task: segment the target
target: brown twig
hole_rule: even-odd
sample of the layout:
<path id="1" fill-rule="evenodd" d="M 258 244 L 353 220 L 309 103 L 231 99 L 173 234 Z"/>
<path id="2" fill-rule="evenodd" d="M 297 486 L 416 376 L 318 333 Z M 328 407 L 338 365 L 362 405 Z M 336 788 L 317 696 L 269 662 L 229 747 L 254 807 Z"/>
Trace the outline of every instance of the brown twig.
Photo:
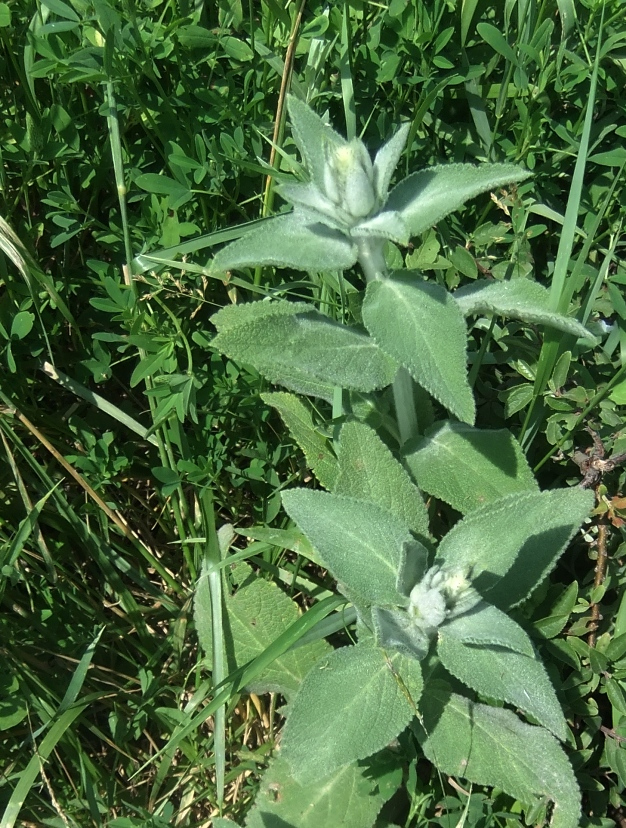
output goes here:
<path id="1" fill-rule="evenodd" d="M 285 57 L 274 127 L 273 139 L 269 162 L 270 166 L 274 168 L 276 161 L 276 149 L 279 144 L 284 120 L 283 116 L 286 97 L 292 73 L 294 56 L 298 40 L 298 35 L 306 0 L 300 0 L 295 16 Z M 267 175 L 264 197 L 264 216 L 269 206 L 269 195 L 272 184 L 272 175 Z"/>
<path id="2" fill-rule="evenodd" d="M 579 466 L 584 478 L 579 485 L 583 488 L 594 488 L 597 507 L 604 503 L 602 488 L 602 478 L 605 473 L 610 472 L 626 461 L 626 453 L 621 453 L 606 459 L 606 450 L 599 433 L 587 425 L 586 430 L 591 434 L 593 441 L 593 448 L 583 452 L 576 452 L 573 458 L 574 462 Z M 597 559 L 594 576 L 594 588 L 600 587 L 604 582 L 608 565 L 607 544 L 609 533 L 609 524 L 606 514 L 600 514 L 598 518 Z M 591 616 L 587 641 L 590 647 L 595 647 L 597 638 L 597 631 L 602 618 L 599 602 L 592 602 L 591 607 Z"/>
<path id="3" fill-rule="evenodd" d="M 626 737 L 620 735 L 616 733 L 614 729 L 611 729 L 605 726 L 601 726 L 600 729 L 603 734 L 608 738 L 610 738 L 618 742 L 618 743 L 622 743 L 626 742 Z"/>
<path id="4" fill-rule="evenodd" d="M 608 522 L 605 516 L 600 516 L 598 523 L 597 554 L 597 559 L 594 578 L 594 588 L 601 586 L 605 579 L 608 560 L 607 552 L 606 548 L 609 530 Z M 591 617 L 587 642 L 590 647 L 596 647 L 597 631 L 602 618 L 599 601 L 591 604 Z M 596 487 L 596 501 L 600 503 L 600 497 Z"/>

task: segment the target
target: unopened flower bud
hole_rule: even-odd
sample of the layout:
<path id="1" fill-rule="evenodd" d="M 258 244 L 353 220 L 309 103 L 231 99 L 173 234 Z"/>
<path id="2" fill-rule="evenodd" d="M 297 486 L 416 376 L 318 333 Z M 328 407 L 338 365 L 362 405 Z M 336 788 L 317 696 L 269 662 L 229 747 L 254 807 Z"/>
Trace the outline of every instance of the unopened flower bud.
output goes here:
<path id="1" fill-rule="evenodd" d="M 372 163 L 368 153 L 361 141 L 355 140 L 344 145 L 330 147 L 327 153 L 327 162 L 324 174 L 324 189 L 328 198 L 353 218 L 358 220 L 370 215 L 376 204 Z"/>
<path id="2" fill-rule="evenodd" d="M 436 628 L 445 620 L 446 614 L 446 602 L 444 597 L 438 589 L 430 589 L 426 587 L 422 583 L 413 588 L 410 595 L 409 615 L 420 620 L 422 626 Z"/>

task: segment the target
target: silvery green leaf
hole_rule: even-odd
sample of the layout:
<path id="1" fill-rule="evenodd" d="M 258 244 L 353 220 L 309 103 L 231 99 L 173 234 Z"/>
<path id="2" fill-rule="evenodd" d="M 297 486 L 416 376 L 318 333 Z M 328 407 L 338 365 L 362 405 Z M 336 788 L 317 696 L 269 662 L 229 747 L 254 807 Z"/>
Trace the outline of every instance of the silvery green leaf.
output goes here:
<path id="1" fill-rule="evenodd" d="M 332 489 L 338 476 L 338 462 L 329 445 L 329 441 L 314 424 L 310 407 L 293 394 L 282 392 L 260 394 L 263 401 L 277 409 L 292 436 L 296 441 L 304 453 L 307 460 L 307 464 L 321 485 L 328 489 Z"/>
<path id="2" fill-rule="evenodd" d="M 402 245 L 407 245 L 411 235 L 408 230 L 400 213 L 388 210 L 384 210 L 373 217 L 357 224 L 350 231 L 350 235 L 355 238 L 364 237 L 384 238 Z"/>
<path id="3" fill-rule="evenodd" d="M 312 305 L 302 302 L 292 302 L 283 299 L 273 300 L 267 300 L 238 304 L 226 305 L 209 318 L 212 323 L 220 333 L 230 330 L 273 316 L 293 316 L 306 313 L 316 312 L 316 308 Z"/>
<path id="4" fill-rule="evenodd" d="M 394 272 L 386 279 L 368 283 L 362 310 L 364 324 L 382 349 L 399 361 L 409 372 L 415 380 L 459 419 L 472 424 L 475 416 L 474 398 L 467 379 L 466 358 L 466 326 L 461 312 L 449 293 L 439 285 L 422 281 L 418 274 Z"/>
<path id="5" fill-rule="evenodd" d="M 375 606 L 372 610 L 372 618 L 377 646 L 386 649 L 391 649 L 402 653 L 406 656 L 420 661 L 426 657 L 430 648 L 431 640 L 430 636 L 410 618 L 406 611 L 401 609 L 387 609 Z"/>
<path id="6" fill-rule="evenodd" d="M 554 690 L 543 665 L 534 655 L 529 656 L 501 647 L 466 644 L 447 634 L 447 630 L 445 626 L 439 629 L 437 652 L 444 667 L 453 675 L 473 690 L 487 697 L 510 704 L 532 717 L 561 740 L 565 740 L 567 731 L 565 719 Z"/>
<path id="7" fill-rule="evenodd" d="M 516 622 L 503 612 L 481 600 L 470 609 L 446 622 L 440 629 L 447 637 L 452 638 L 466 644 L 481 645 L 492 645 L 508 649 L 533 658 L 535 654 L 534 648 L 528 635 Z"/>
<path id="8" fill-rule="evenodd" d="M 212 345 L 233 360 L 250 365 L 271 381 L 299 392 L 332 399 L 333 387 L 338 386 L 355 390 L 369 391 L 389 385 L 393 380 L 397 367 L 396 363 L 382 351 L 370 337 L 354 329 L 338 324 L 315 311 L 288 316 L 263 312 L 262 317 L 222 330 L 212 341 Z M 266 303 L 253 303 L 261 306 Z"/>
<path id="9" fill-rule="evenodd" d="M 430 228 L 450 213 L 458 209 L 468 200 L 482 193 L 497 189 L 507 184 L 521 181 L 529 177 L 531 173 L 517 166 L 510 164 L 486 164 L 479 166 L 468 164 L 451 164 L 436 166 L 414 173 L 401 181 L 391 192 L 386 205 L 386 209 L 400 212 L 412 235 L 418 235 Z"/>
<path id="10" fill-rule="evenodd" d="M 217 253 L 210 265 L 210 271 L 219 272 L 255 266 L 267 266 L 288 267 L 300 270 L 319 272 L 329 270 L 342 270 L 351 267 L 357 260 L 356 246 L 346 235 L 321 223 L 312 223 L 310 218 L 303 212 L 294 211 L 287 214 L 273 217 L 241 238 L 229 244 Z"/>
<path id="11" fill-rule="evenodd" d="M 347 227 L 349 220 L 343 211 L 329 200 L 313 183 L 305 183 L 295 182 L 282 184 L 277 188 L 280 195 L 286 200 L 299 207 L 305 208 L 310 214 L 313 219 L 312 223 L 319 221 L 341 231 Z"/>
<path id="12" fill-rule="evenodd" d="M 300 828 L 326 828 L 344 826 L 351 828 L 371 828 L 383 804 L 389 797 L 385 785 L 381 785 L 381 775 L 375 758 L 366 765 L 349 764 L 338 768 L 332 776 L 323 781 L 307 779 L 299 783 L 293 777 L 283 756 L 275 756 L 262 776 L 259 792 L 245 822 L 246 828 L 289 828 L 296 825 Z M 392 791 L 401 783 L 402 771 L 398 768 L 396 784 Z M 217 828 L 216 817 L 212 817 L 212 823 Z M 384 777 L 388 778 L 388 774 L 383 770 Z"/>
<path id="13" fill-rule="evenodd" d="M 265 650 L 299 617 L 298 606 L 271 581 L 258 577 L 242 587 L 232 596 L 225 596 L 225 603 L 228 619 L 224 634 L 225 644 L 231 672 L 246 664 Z M 304 677 L 319 659 L 328 652 L 329 647 L 326 641 L 320 640 L 286 651 L 273 661 L 271 665 L 247 685 L 248 691 L 256 693 L 279 692 L 291 699 Z"/>
<path id="14" fill-rule="evenodd" d="M 500 315 L 539 325 L 546 325 L 595 342 L 595 338 L 578 320 L 551 311 L 549 307 L 549 292 L 545 287 L 528 279 L 519 278 L 505 281 L 494 281 L 480 280 L 458 289 L 453 295 L 465 316 L 481 314 Z"/>
<path id="15" fill-rule="evenodd" d="M 416 534 L 428 537 L 428 514 L 420 492 L 402 466 L 372 428 L 363 423 L 352 421 L 344 424 L 340 433 L 338 456 L 339 473 L 334 484 L 333 492 L 371 501 L 378 504 L 402 520 Z"/>
<path id="16" fill-rule="evenodd" d="M 396 653 L 387 655 L 381 650 L 366 643 L 360 643 L 355 646 L 340 648 L 318 662 L 305 678 L 290 707 L 282 738 L 281 755 L 288 763 L 297 782 L 327 779 L 344 765 L 369 756 L 388 745 L 410 723 L 423 688 L 419 662 Z M 406 689 L 410 693 L 412 702 L 406 698 Z"/>
<path id="17" fill-rule="evenodd" d="M 403 545 L 401 558 L 396 585 L 397 590 L 399 594 L 408 598 L 413 588 L 417 583 L 421 581 L 428 567 L 428 551 L 422 544 L 415 540 L 411 540 Z"/>
<path id="18" fill-rule="evenodd" d="M 593 493 L 578 488 L 538 492 L 532 491 L 509 495 L 472 512 L 456 524 L 442 540 L 438 548 L 435 563 L 449 569 L 471 568 L 473 586 L 491 603 L 505 610 L 523 601 L 553 568 L 572 537 L 592 508 L 594 500 Z"/>
<path id="19" fill-rule="evenodd" d="M 424 437 L 408 446 L 405 462 L 420 487 L 436 497 L 448 503 L 463 514 L 511 493 L 538 489 L 537 484 L 532 471 L 519 444 L 507 429 L 490 430 L 477 428 L 463 423 L 445 421 L 429 429 Z"/>
<path id="20" fill-rule="evenodd" d="M 476 703 L 451 692 L 446 682 L 428 682 L 423 694 L 421 706 L 425 731 L 418 730 L 418 736 L 426 756 L 444 773 L 482 785 L 488 785 L 501 789 L 528 807 L 539 804 L 544 797 L 554 802 L 550 828 L 578 828 L 580 817 L 580 794 L 572 768 L 564 752 L 555 738 L 543 728 L 523 723 L 512 711 Z"/>
<path id="21" fill-rule="evenodd" d="M 324 123 L 320 117 L 307 105 L 291 94 L 287 98 L 287 108 L 289 113 L 294 139 L 301 153 L 313 182 L 323 191 L 324 187 L 324 173 L 326 166 L 326 146 L 342 147 L 347 146 L 347 142 L 331 127 Z"/>
<path id="22" fill-rule="evenodd" d="M 402 602 L 403 597 L 398 594 L 396 584 L 404 544 L 412 541 L 409 531 L 399 519 L 373 503 L 315 490 L 291 489 L 282 493 L 283 504 L 287 513 L 311 542 L 321 560 L 338 582 L 350 599 L 364 605 L 376 604 L 394 606 Z"/>
<path id="23" fill-rule="evenodd" d="M 405 123 L 398 130 L 391 139 L 380 148 L 376 155 L 374 163 L 374 177 L 376 192 L 380 205 L 383 206 L 387 199 L 388 191 L 391 178 L 405 147 L 410 129 L 410 123 Z"/>

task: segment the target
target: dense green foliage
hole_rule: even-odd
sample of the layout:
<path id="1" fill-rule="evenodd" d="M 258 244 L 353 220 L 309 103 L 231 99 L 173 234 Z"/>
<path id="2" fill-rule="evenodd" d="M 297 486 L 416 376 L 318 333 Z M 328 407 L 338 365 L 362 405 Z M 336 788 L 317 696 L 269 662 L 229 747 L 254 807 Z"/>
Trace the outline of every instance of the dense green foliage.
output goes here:
<path id="1" fill-rule="evenodd" d="M 520 165 L 534 174 L 514 188 L 483 195 L 403 246 L 389 246 L 389 266 L 417 268 L 473 308 L 468 353 L 479 427 L 513 431 L 544 490 L 576 485 L 581 478 L 573 453 L 592 444 L 584 426 L 594 427 L 609 456 L 625 449 L 626 351 L 623 166 L 626 27 L 620 0 L 537 0 L 346 3 L 301 3 L 175 2 L 168 0 L 11 0 L 0 5 L 2 123 L 0 352 L 2 452 L 0 514 L 0 824 L 127 826 L 206 825 L 217 811 L 223 778 L 226 797 L 222 814 L 242 822 L 281 727 L 276 700 L 243 694 L 281 658 L 297 686 L 311 659 L 327 652 L 319 633 L 333 632 L 332 645 L 347 645 L 354 621 L 310 545 L 281 510 L 281 489 L 311 484 L 308 467 L 331 489 L 339 472 L 328 442 L 341 423 L 331 401 L 298 406 L 254 371 L 215 352 L 210 316 L 222 307 L 264 296 L 305 302 L 340 322 L 360 320 L 364 284 L 358 271 L 289 274 L 269 266 L 225 276 L 209 266 L 217 245 L 240 237 L 241 225 L 284 209 L 274 186 L 303 169 L 285 122 L 284 81 L 351 139 L 358 136 L 375 152 L 402 122 L 410 125 L 398 177 L 437 163 L 486 161 Z M 569 726 L 566 751 L 583 792 L 584 824 L 611 826 L 624 817 L 626 690 L 622 472 L 609 466 L 596 489 L 597 510 L 550 576 L 515 614 L 541 654 Z M 404 794 L 387 802 L 398 783 L 396 766 L 380 753 L 370 769 L 344 768 L 332 784 L 369 792 L 388 823 L 422 825 L 516 825 L 521 804 L 500 791 L 448 784 L 403 736 Z M 249 634 L 250 606 L 271 607 L 279 591 L 285 607 L 269 639 L 252 635 L 211 674 L 194 632 L 191 600 L 202 567 L 237 552 L 249 561 L 229 572 L 225 602 L 235 602 Z M 476 278 L 529 277 L 550 291 L 551 310 L 573 315 L 601 337 L 600 345 L 497 316 L 471 302 Z M 458 489 L 441 480 L 429 484 L 431 525 L 437 538 L 489 495 L 488 484 L 470 503 L 458 499 L 468 450 L 484 458 L 478 437 L 460 441 L 461 427 L 430 427 L 430 413 L 419 426 L 430 453 L 458 452 Z M 439 716 L 444 690 L 425 712 L 426 729 L 456 734 L 463 700 Z M 263 779 L 259 801 L 271 809 L 278 785 L 295 784 L 278 758 Z M 394 428 L 389 412 L 372 409 L 365 395 L 356 412 L 376 428 Z M 416 477 L 426 449 L 420 444 L 406 462 Z M 243 671 L 216 693 L 213 684 L 240 667 Z M 498 431 L 509 455 L 520 450 Z M 529 486 L 522 468 L 515 492 Z M 328 825 L 344 816 L 320 814 Z M 308 611 L 299 618 L 291 598 Z"/>

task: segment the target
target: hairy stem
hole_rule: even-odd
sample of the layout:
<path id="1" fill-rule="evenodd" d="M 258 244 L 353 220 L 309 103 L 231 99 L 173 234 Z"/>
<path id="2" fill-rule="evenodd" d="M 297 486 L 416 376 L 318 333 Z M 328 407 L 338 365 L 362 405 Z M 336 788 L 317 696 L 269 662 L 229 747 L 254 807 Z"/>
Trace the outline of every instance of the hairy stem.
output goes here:
<path id="1" fill-rule="evenodd" d="M 358 241 L 358 261 L 362 268 L 368 283 L 372 281 L 381 280 L 388 276 L 388 272 L 384 256 L 384 240 L 368 238 L 363 238 Z"/>
<path id="2" fill-rule="evenodd" d="M 401 366 L 398 371 L 393 383 L 393 390 L 394 402 L 401 446 L 409 440 L 419 434 L 417 415 L 415 408 L 413 392 L 413 379 L 407 370 Z"/>

